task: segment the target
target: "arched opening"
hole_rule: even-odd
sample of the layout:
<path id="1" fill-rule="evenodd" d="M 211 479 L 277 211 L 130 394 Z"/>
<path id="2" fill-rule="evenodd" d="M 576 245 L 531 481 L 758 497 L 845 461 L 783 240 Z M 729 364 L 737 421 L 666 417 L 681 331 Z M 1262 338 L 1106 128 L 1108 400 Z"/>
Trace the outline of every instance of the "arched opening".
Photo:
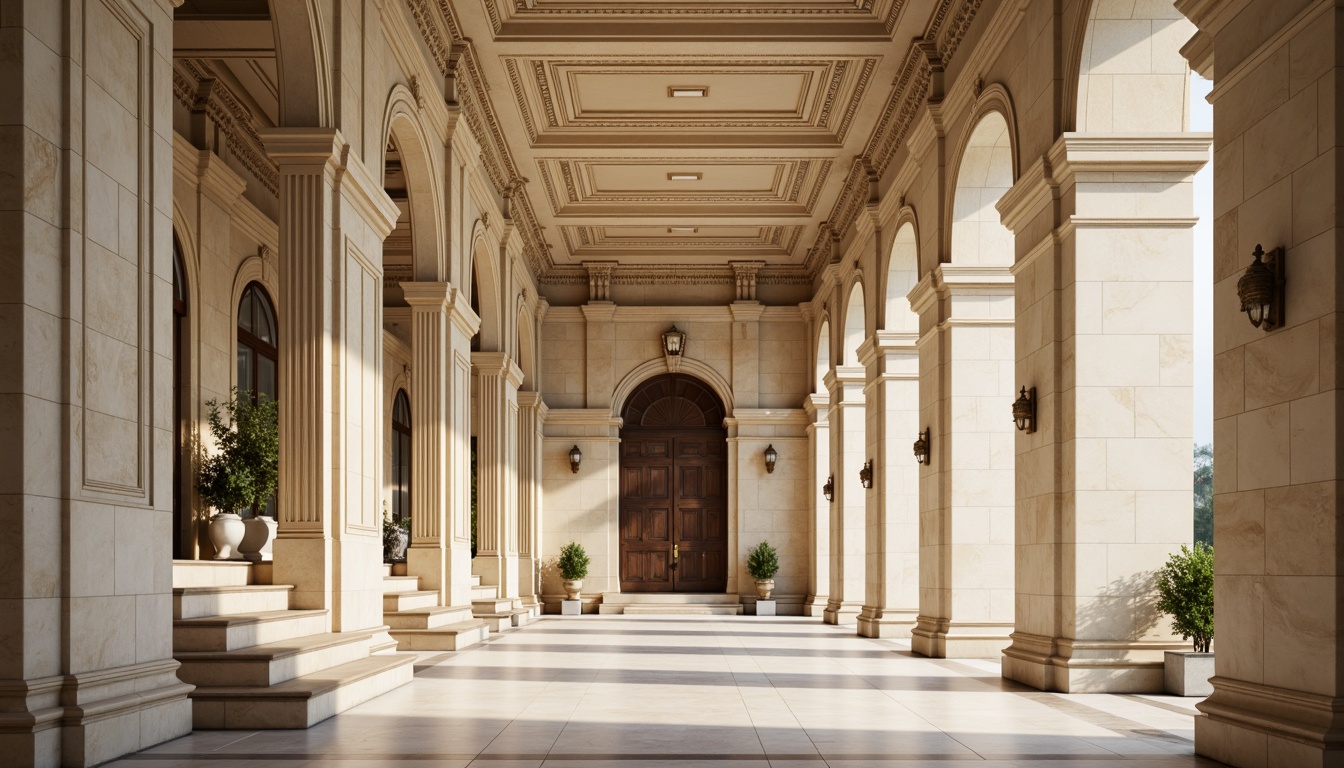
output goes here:
<path id="1" fill-rule="evenodd" d="M 1171 3 L 1103 3 L 1092 0 L 1077 57 L 1078 86 L 1071 95 L 1075 100 L 1072 117 L 1075 131 L 1106 134 L 1127 133 L 1176 132 L 1187 130 L 1189 80 L 1187 63 L 1179 49 L 1196 32 L 1194 27 Z M 1106 9 L 1102 18 L 1098 18 L 1099 7 Z M 1141 110 L 1129 107 L 1142 102 Z"/>
<path id="2" fill-rule="evenodd" d="M 172 551 L 175 557 L 189 559 L 195 556 L 192 515 L 185 484 L 184 471 L 187 464 L 184 452 L 189 442 L 190 426 L 187 422 L 185 402 L 190 354 L 186 274 L 181 247 L 175 231 L 173 237 L 173 316 L 172 339 L 173 361 L 173 466 L 172 501 L 174 518 Z"/>
<path id="3" fill-rule="evenodd" d="M 705 382 L 685 374 L 661 374 L 645 381 L 631 393 L 622 410 L 624 424 L 620 433 L 620 583 L 622 592 L 666 592 L 721 593 L 727 589 L 727 434 L 723 424 L 726 413 L 722 401 Z"/>
<path id="4" fill-rule="evenodd" d="M 884 329 L 891 332 L 919 333 L 919 316 L 912 311 L 908 295 L 918 281 L 918 251 L 914 226 L 907 222 L 898 229 L 888 263 L 884 307 Z"/>
<path id="5" fill-rule="evenodd" d="M 844 341 L 841 364 L 846 365 L 858 365 L 858 349 L 866 337 L 865 326 L 866 319 L 863 287 L 862 283 L 856 282 L 852 287 L 846 307 L 844 330 Z"/>
<path id="6" fill-rule="evenodd" d="M 406 170 L 395 138 L 389 140 L 385 152 L 383 189 L 399 209 L 399 217 L 393 229 L 383 241 L 382 262 L 384 278 L 384 307 L 407 306 L 401 287 L 402 282 L 416 279 L 414 254 L 415 234 L 413 213 L 411 208 Z"/>
<path id="7" fill-rule="evenodd" d="M 278 386 L 278 328 L 272 302 L 264 287 L 253 281 L 245 289 L 239 304 L 237 335 L 237 385 L 240 393 L 249 392 L 254 399 L 257 393 L 263 393 L 272 398 L 276 397 Z"/>
<path id="8" fill-rule="evenodd" d="M 1008 124 L 1003 115 L 995 110 L 984 115 L 974 128 L 966 144 L 958 169 L 952 209 L 952 263 L 961 266 L 1008 267 L 1014 262 L 1013 234 L 1002 223 L 996 204 L 1014 183 L 1013 156 Z"/>
<path id="9" fill-rule="evenodd" d="M 411 485 L 412 481 L 411 468 L 411 442 L 412 428 L 410 402 L 404 389 L 399 389 L 395 397 L 392 415 L 391 512 L 394 522 L 410 518 L 411 514 Z"/>

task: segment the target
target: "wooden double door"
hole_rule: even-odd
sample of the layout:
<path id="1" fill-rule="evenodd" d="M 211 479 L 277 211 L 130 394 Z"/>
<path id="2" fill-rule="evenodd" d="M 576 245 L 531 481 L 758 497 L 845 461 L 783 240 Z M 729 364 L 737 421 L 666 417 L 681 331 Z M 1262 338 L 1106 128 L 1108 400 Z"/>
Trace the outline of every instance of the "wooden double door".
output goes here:
<path id="1" fill-rule="evenodd" d="M 695 429 L 661 430 L 627 429 L 622 431 L 620 475 L 620 571 L 622 592 L 725 592 L 727 585 L 727 438 L 723 429 Z"/>

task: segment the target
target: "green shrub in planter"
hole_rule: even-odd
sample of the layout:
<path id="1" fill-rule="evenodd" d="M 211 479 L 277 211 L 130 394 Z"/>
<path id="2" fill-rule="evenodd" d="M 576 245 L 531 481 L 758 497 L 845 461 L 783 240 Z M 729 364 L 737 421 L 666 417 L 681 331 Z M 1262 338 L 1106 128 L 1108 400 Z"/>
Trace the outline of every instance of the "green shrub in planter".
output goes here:
<path id="1" fill-rule="evenodd" d="M 393 552 L 399 543 L 399 533 L 404 532 L 409 546 L 411 531 L 411 517 L 406 517 L 399 520 L 394 520 L 386 517 L 383 522 L 382 534 L 384 558 L 384 562 L 391 562 Z"/>
<path id="2" fill-rule="evenodd" d="M 257 393 L 254 403 L 249 392 L 240 397 L 236 386 L 227 401 L 220 403 L 213 399 L 207 402 L 209 431 L 214 439 L 217 452 L 203 459 L 197 481 L 197 488 L 203 503 L 225 513 L 233 513 L 253 507 L 264 510 L 268 500 L 276 491 L 278 484 L 278 404 L 264 393 Z"/>
<path id="3" fill-rule="evenodd" d="M 779 570 L 779 562 L 777 550 L 766 541 L 763 541 L 750 551 L 747 562 L 747 567 L 750 575 L 757 580 L 772 580 Z"/>
<path id="4" fill-rule="evenodd" d="M 590 559 L 582 545 L 576 542 L 570 542 L 561 549 L 558 566 L 562 579 L 571 581 L 585 579 L 587 575 Z"/>
<path id="5" fill-rule="evenodd" d="M 1214 634 L 1214 552 L 1212 547 L 1199 541 L 1192 550 L 1183 544 L 1180 553 L 1173 553 L 1166 564 L 1156 574 L 1157 586 L 1159 594 L 1158 609 L 1173 616 L 1172 629 L 1186 640 L 1193 639 L 1195 652 L 1208 653 Z"/>

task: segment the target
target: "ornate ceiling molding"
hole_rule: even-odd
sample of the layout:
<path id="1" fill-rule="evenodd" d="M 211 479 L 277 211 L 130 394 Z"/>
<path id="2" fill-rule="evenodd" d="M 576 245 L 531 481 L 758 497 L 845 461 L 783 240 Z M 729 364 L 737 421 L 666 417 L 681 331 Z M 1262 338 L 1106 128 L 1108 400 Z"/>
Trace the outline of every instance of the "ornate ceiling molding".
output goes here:
<path id="1" fill-rule="evenodd" d="M 267 154 L 259 136 L 255 115 L 238 98 L 205 62 L 193 59 L 174 59 L 173 88 L 175 98 L 190 111 L 204 111 L 225 138 L 225 143 L 229 151 L 247 171 L 273 195 L 278 194 L 279 176 L 278 170 Z"/>

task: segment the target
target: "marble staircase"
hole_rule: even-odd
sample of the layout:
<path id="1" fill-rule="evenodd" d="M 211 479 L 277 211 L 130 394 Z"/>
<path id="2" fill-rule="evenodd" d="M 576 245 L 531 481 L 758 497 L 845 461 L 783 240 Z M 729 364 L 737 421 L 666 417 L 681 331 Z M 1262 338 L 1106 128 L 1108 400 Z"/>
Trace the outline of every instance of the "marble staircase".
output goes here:
<path id="1" fill-rule="evenodd" d="M 529 623 L 534 617 L 531 611 L 520 606 L 519 601 L 512 599 L 502 599 L 498 597 L 499 591 L 497 586 L 481 585 L 480 575 L 473 575 L 471 591 L 472 597 L 472 614 L 475 618 L 483 620 L 489 625 L 491 632 L 504 632 Z"/>
<path id="2" fill-rule="evenodd" d="M 245 562 L 173 561 L 173 647 L 180 679 L 197 687 L 191 694 L 194 729 L 275 729 L 306 728 L 412 680 L 414 655 L 393 653 L 397 645 L 389 639 L 385 626 L 350 632 L 330 632 L 328 610 L 289 610 L 290 585 L 254 584 L 254 565 Z"/>
<path id="3" fill-rule="evenodd" d="M 744 612 L 738 594 L 658 593 L 604 593 L 597 613 L 604 615 L 740 615 Z"/>
<path id="4" fill-rule="evenodd" d="M 385 573 L 383 580 L 383 600 L 384 622 L 390 627 L 389 632 L 400 651 L 457 651 L 476 645 L 486 638 L 490 630 L 487 622 L 473 617 L 474 606 L 438 606 L 438 592 L 420 590 L 418 576 L 395 576 Z"/>

